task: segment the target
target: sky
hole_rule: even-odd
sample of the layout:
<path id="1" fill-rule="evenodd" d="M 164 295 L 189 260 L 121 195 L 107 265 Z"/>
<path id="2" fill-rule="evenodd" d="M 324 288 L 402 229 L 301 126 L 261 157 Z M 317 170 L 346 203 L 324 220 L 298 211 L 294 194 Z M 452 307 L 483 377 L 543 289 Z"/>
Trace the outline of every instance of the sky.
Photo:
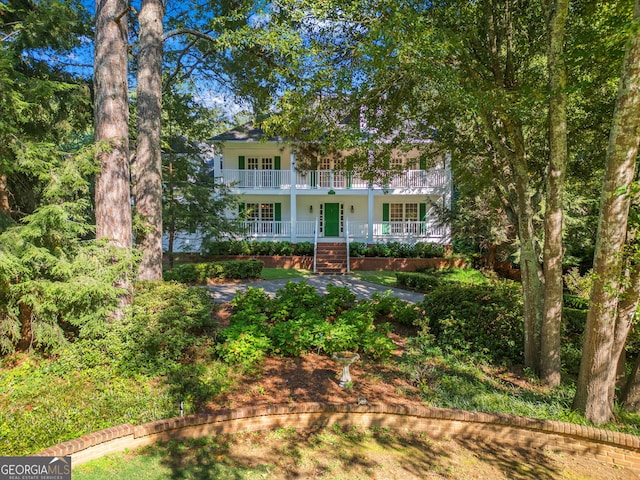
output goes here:
<path id="1" fill-rule="evenodd" d="M 227 92 L 225 88 L 214 81 L 201 79 L 194 75 L 194 86 L 196 97 L 204 105 L 208 107 L 221 107 L 230 119 L 241 110 L 247 110 L 249 106 L 240 102 Z M 81 38 L 81 45 L 68 54 L 57 54 L 51 53 L 47 54 L 48 60 L 64 67 L 66 71 L 85 78 L 91 78 L 93 74 L 93 41 L 90 37 Z M 186 1 L 182 0 L 167 0 L 168 9 L 167 15 L 177 12 Z M 95 0 L 81 0 L 80 2 L 89 13 L 93 20 L 95 13 Z M 138 11 L 140 7 L 140 0 L 132 2 L 133 11 Z M 130 83 L 131 90 L 135 89 L 135 76 L 131 74 Z"/>

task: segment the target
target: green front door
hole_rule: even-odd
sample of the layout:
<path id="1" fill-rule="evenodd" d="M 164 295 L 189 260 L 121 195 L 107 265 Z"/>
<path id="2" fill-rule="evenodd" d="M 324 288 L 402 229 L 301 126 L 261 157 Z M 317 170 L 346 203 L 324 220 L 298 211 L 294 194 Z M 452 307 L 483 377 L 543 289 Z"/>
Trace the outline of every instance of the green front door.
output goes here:
<path id="1" fill-rule="evenodd" d="M 325 203 L 324 208 L 324 237 L 338 237 L 340 230 L 340 220 L 339 203 Z"/>

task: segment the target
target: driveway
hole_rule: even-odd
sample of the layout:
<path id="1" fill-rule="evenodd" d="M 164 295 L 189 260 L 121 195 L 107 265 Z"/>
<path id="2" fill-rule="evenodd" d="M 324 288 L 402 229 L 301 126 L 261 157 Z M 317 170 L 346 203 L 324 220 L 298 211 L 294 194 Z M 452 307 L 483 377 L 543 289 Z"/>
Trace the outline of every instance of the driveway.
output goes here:
<path id="1" fill-rule="evenodd" d="M 390 290 L 394 296 L 411 303 L 417 303 L 424 300 L 424 294 L 400 289 L 387 287 L 359 280 L 347 275 L 314 275 L 314 276 L 262 281 L 244 283 L 212 285 L 208 287 L 212 294 L 214 301 L 220 303 L 229 302 L 239 292 L 245 291 L 248 287 L 261 288 L 272 297 L 289 282 L 299 282 L 303 280 L 310 285 L 316 288 L 319 293 L 323 295 L 327 293 L 327 285 L 331 284 L 338 287 L 345 287 L 355 294 L 358 299 L 370 299 L 375 292 L 382 293 Z"/>

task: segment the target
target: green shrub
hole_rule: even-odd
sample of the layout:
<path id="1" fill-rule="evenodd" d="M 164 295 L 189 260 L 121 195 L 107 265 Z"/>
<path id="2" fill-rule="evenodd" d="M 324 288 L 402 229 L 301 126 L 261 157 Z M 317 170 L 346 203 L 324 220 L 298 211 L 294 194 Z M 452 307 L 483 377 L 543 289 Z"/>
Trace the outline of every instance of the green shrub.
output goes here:
<path id="1" fill-rule="evenodd" d="M 298 256 L 314 256 L 314 247 L 313 243 L 309 242 L 300 242 L 294 245 L 294 254 Z"/>
<path id="2" fill-rule="evenodd" d="M 262 330 L 261 325 L 253 324 L 237 323 L 229 327 L 222 331 L 221 335 L 223 342 L 216 347 L 217 352 L 223 360 L 229 364 L 245 368 L 250 368 L 261 362 L 266 354 L 272 347 L 270 339 Z"/>
<path id="3" fill-rule="evenodd" d="M 424 308 L 427 313 L 427 326 L 444 351 L 459 351 L 479 354 L 496 361 L 504 361 L 521 362 L 523 353 L 523 319 L 521 286 L 513 282 L 502 281 L 489 285 L 471 285 L 459 284 L 441 285 L 425 296 Z"/>
<path id="4" fill-rule="evenodd" d="M 412 272 L 396 272 L 397 284 L 400 288 L 405 288 L 421 292 L 429 292 L 445 283 L 442 278 L 434 275 Z"/>
<path id="5" fill-rule="evenodd" d="M 212 305 L 207 289 L 191 288 L 178 283 L 160 282 L 147 282 L 136 285 L 136 292 L 124 333 L 124 341 L 129 343 L 128 357 L 125 361 L 125 368 L 129 369 L 133 368 L 137 372 L 165 374 L 181 362 L 192 351 L 215 332 L 215 326 L 211 314 Z"/>
<path id="6" fill-rule="evenodd" d="M 310 351 L 324 349 L 324 342 L 330 328 L 331 324 L 326 321 L 318 311 L 302 311 L 294 318 L 275 323 L 269 333 L 273 346 L 273 353 L 286 356 L 297 356 Z"/>
<path id="7" fill-rule="evenodd" d="M 364 257 L 366 253 L 367 249 L 367 244 L 362 242 L 352 242 L 349 246 L 349 250 L 351 258 L 352 257 Z"/>
<path id="8" fill-rule="evenodd" d="M 229 261 L 210 263 L 201 263 L 183 264 L 163 272 L 163 279 L 166 281 L 175 281 L 192 284 L 195 283 L 202 284 L 206 283 L 208 279 L 241 279 L 260 278 L 264 262 L 255 260 Z"/>
<path id="9" fill-rule="evenodd" d="M 375 325 L 374 320 L 374 312 L 369 308 L 368 303 L 362 303 L 356 307 L 341 313 L 327 333 L 323 348 L 326 353 L 331 354 L 342 351 L 357 351 L 375 359 L 386 358 L 390 356 L 395 347 L 388 335 L 390 328 L 390 324 L 383 324 Z"/>
<path id="10" fill-rule="evenodd" d="M 415 244 L 415 256 L 418 258 L 444 258 L 445 254 L 444 246 L 439 244 L 429 243 L 419 243 Z"/>
<path id="11" fill-rule="evenodd" d="M 368 247 L 365 253 L 365 256 L 370 257 L 390 257 L 391 253 L 391 249 L 385 244 L 373 244 Z"/>
<path id="12" fill-rule="evenodd" d="M 424 319 L 424 311 L 421 305 L 406 302 L 394 296 L 389 290 L 381 294 L 377 292 L 372 295 L 371 300 L 368 304 L 377 317 L 381 318 L 385 317 L 406 325 L 417 325 L 419 320 Z"/>
<path id="13" fill-rule="evenodd" d="M 268 354 L 295 356 L 310 351 L 321 351 L 328 354 L 347 349 L 358 351 L 373 358 L 389 357 L 395 346 L 388 336 L 389 324 L 375 325 L 375 310 L 370 302 L 355 302 L 355 295 L 346 288 L 329 285 L 327 295 L 320 296 L 315 288 L 302 281 L 298 283 L 288 282 L 272 299 L 261 289 L 249 288 L 232 299 L 233 313 L 230 319 L 231 326 L 220 335 L 223 343 L 216 348 L 222 359 L 247 367 L 259 362 Z"/>

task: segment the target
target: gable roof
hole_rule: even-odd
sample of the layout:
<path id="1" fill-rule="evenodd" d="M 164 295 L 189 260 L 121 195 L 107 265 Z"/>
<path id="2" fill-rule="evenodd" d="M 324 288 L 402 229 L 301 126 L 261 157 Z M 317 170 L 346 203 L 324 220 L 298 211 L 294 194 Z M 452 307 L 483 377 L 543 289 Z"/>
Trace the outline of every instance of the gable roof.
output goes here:
<path id="1" fill-rule="evenodd" d="M 215 142 L 237 141 L 242 142 L 258 142 L 262 141 L 281 142 L 286 140 L 280 136 L 274 136 L 266 137 L 263 129 L 255 126 L 253 122 L 248 122 L 248 123 L 238 126 L 221 134 L 214 136 L 211 140 Z"/>

